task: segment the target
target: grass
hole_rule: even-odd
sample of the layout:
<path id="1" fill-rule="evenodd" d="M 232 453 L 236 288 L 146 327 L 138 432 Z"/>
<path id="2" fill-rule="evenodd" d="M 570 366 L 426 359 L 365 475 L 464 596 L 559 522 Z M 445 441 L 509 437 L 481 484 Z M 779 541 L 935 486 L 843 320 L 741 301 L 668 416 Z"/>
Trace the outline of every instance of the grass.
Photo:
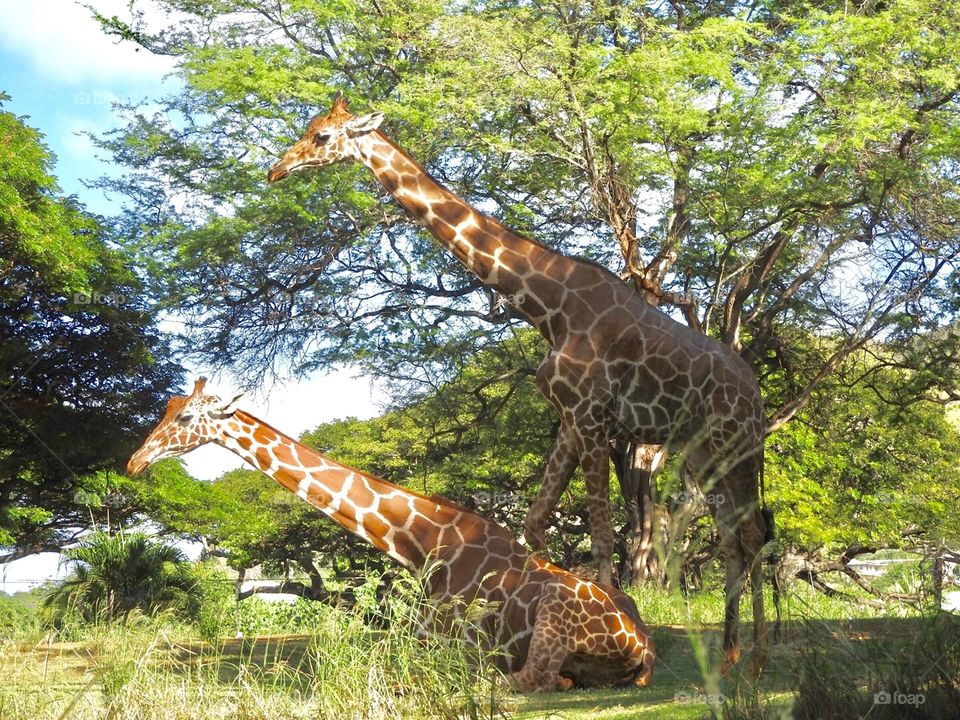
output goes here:
<path id="1" fill-rule="evenodd" d="M 496 674 L 488 670 L 489 658 L 467 650 L 461 640 L 444 636 L 415 637 L 410 617 L 419 616 L 423 597 L 410 587 L 391 600 L 386 629 L 372 629 L 365 621 L 366 611 L 346 612 L 313 604 L 311 611 L 312 626 L 310 635 L 202 640 L 192 628 L 175 623 L 171 617 L 149 618 L 138 616 L 87 628 L 80 642 L 53 642 L 53 637 L 0 641 L 0 717 L 9 720 L 52 718 L 130 720 L 170 718 L 435 718 L 489 717 L 497 715 Z"/>
<path id="2" fill-rule="evenodd" d="M 653 588 L 633 593 L 657 643 L 658 661 L 651 686 L 538 695 L 507 694 L 486 659 L 464 651 L 462 644 L 445 638 L 416 639 L 410 629 L 420 601 L 414 591 L 402 592 L 391 604 L 391 621 L 383 630 L 369 627 L 369 610 L 348 612 L 311 603 L 308 611 L 264 609 L 263 614 L 295 613 L 310 633 L 202 640 L 195 628 L 176 623 L 172 617 L 138 618 L 82 629 L 77 642 L 58 642 L 50 635 L 0 640 L 0 716 L 6 720 L 190 718 L 200 720 L 227 718 L 481 718 L 626 720 L 630 718 L 702 718 L 725 713 L 727 718 L 857 717 L 847 712 L 853 706 L 872 718 L 914 716 L 885 714 L 870 702 L 876 691 L 923 692 L 948 704 L 955 658 L 947 641 L 960 641 L 956 618 L 940 615 L 936 626 L 914 607 L 885 608 L 828 599 L 804 587 L 795 587 L 789 599 L 783 642 L 773 647 L 768 668 L 757 687 L 735 672 L 721 678 L 718 667 L 721 594 L 700 592 L 688 599 Z M 264 631 L 284 628 L 278 618 L 254 620 L 257 613 L 247 608 L 244 624 Z M 748 642 L 751 630 L 746 624 L 741 631 Z M 837 708 L 827 706 L 825 698 L 837 701 Z"/>

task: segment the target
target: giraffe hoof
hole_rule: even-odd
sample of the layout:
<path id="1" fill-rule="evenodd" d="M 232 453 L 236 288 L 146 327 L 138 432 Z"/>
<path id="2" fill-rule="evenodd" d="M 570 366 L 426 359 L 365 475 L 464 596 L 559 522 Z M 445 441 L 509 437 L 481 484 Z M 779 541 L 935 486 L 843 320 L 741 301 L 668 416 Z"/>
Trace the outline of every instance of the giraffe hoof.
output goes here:
<path id="1" fill-rule="evenodd" d="M 721 666 L 721 675 L 726 676 L 735 667 L 738 665 L 740 658 L 740 652 L 737 646 L 725 651 Z"/>
<path id="2" fill-rule="evenodd" d="M 634 681 L 634 684 L 638 687 L 645 687 L 649 685 L 651 678 L 652 674 L 652 670 L 645 670 L 639 674 Z"/>
<path id="3" fill-rule="evenodd" d="M 568 677 L 560 676 L 556 679 L 555 690 L 561 692 L 571 690 L 574 686 L 574 680 Z"/>

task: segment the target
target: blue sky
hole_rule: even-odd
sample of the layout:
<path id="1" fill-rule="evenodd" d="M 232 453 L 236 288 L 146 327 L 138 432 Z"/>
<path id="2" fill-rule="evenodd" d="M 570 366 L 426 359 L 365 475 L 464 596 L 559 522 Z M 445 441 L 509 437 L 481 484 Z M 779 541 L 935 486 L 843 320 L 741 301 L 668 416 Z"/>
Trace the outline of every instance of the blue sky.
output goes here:
<path id="1" fill-rule="evenodd" d="M 177 90 L 179 80 L 169 75 L 175 68 L 171 58 L 153 56 L 105 36 L 87 9 L 71 0 L 0 0 L 0 89 L 12 97 L 3 108 L 27 119 L 26 123 L 44 133 L 46 145 L 57 155 L 54 173 L 63 192 L 76 195 L 89 210 L 106 216 L 119 209 L 120 198 L 106 198 L 100 191 L 87 189 L 83 182 L 118 171 L 100 157 L 84 132 L 99 134 L 123 125 L 110 103 L 153 99 Z M 379 412 L 383 394 L 366 379 L 347 368 L 301 380 L 293 379 L 266 387 L 244 402 L 244 408 L 295 436 L 326 421 L 346 416 L 371 417 Z M 26 582 L 55 575 L 59 556 L 47 554 L 0 566 L 0 590 L 13 591 L 27 588 Z M 204 446 L 187 457 L 187 467 L 194 475 L 208 480 L 242 463 L 222 447 Z M 211 378 L 211 389 L 231 398 L 238 391 L 232 378 L 202 367 L 191 367 L 188 373 L 189 386 L 200 373 Z M 105 15 L 129 18 L 126 0 L 83 0 Z M 170 20 L 150 2 L 137 2 L 137 7 L 145 11 L 147 19 L 162 24 Z"/>
<path id="2" fill-rule="evenodd" d="M 42 2 L 25 2 L 21 0 L 0 0 L 0 88 L 12 97 L 3 107 L 16 114 L 27 117 L 27 123 L 43 133 L 48 146 L 57 156 L 55 174 L 64 192 L 77 195 L 90 211 L 105 214 L 116 208 L 116 199 L 111 203 L 99 192 L 86 190 L 82 182 L 111 172 L 110 165 L 97 158 L 95 149 L 83 132 L 102 133 L 121 124 L 111 106 L 111 102 L 155 98 L 176 87 L 178 79 L 165 77 L 174 69 L 172 59 L 153 56 L 128 44 L 118 44 L 103 34 L 87 9 L 71 0 L 46 0 Z M 128 17 L 125 0 L 92 0 L 92 5 L 104 14 Z"/>

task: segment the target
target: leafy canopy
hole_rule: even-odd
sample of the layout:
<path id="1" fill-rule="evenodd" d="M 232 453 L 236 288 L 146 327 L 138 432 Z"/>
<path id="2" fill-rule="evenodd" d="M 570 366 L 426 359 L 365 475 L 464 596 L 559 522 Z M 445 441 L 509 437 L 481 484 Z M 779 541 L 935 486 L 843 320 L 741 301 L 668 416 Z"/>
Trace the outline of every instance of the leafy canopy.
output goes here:
<path id="1" fill-rule="evenodd" d="M 509 2 L 289 1 L 268 8 L 227 1 L 211 5 L 165 0 L 159 4 L 177 15 L 176 28 L 150 27 L 141 16 L 101 18 L 105 31 L 177 59 L 183 90 L 152 107 L 126 107 L 127 125 L 101 140 L 128 176 L 103 183 L 127 195 L 132 206 L 117 228 L 135 242 L 166 305 L 188 315 L 189 349 L 205 360 L 234 367 L 252 384 L 269 371 L 305 371 L 345 360 L 392 379 L 398 396 L 456 374 L 460 357 L 492 343 L 509 343 L 516 318 L 392 204 L 363 168 L 343 164 L 266 187 L 263 171 L 342 87 L 358 111 L 385 110 L 389 134 L 464 198 L 552 246 L 592 257 L 623 273 L 642 292 L 691 324 L 742 350 L 761 374 L 774 430 L 787 422 L 829 384 L 842 360 L 872 341 L 910 338 L 957 321 L 958 118 L 960 11 L 948 2 L 903 0 L 851 9 L 848 4 L 643 2 L 534 4 Z M 784 367 L 791 382 L 775 382 Z"/>
<path id="2" fill-rule="evenodd" d="M 110 511 L 118 522 L 133 515 L 133 509 L 122 505 L 105 508 L 103 503 L 124 484 L 117 472 L 179 381 L 181 369 L 171 360 L 169 345 L 156 329 L 151 304 L 129 261 L 114 245 L 106 228 L 58 190 L 50 171 L 53 159 L 42 143 L 40 134 L 11 113 L 0 108 L 0 290 L 0 478 L 0 562 L 40 551 L 56 551 Z"/>

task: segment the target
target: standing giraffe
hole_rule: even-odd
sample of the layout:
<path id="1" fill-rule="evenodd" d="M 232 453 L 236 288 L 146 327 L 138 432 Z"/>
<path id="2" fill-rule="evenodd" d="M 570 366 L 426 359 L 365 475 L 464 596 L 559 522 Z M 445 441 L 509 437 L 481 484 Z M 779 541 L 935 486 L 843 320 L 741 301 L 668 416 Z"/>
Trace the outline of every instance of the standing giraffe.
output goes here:
<path id="1" fill-rule="evenodd" d="M 526 518 L 525 538 L 532 549 L 544 550 L 546 522 L 579 463 L 582 468 L 588 495 L 593 553 L 601 583 L 610 584 L 613 541 L 609 504 L 609 441 L 615 438 L 662 445 L 682 445 L 700 487 L 711 496 L 710 509 L 718 528 L 725 557 L 725 608 L 723 645 L 726 663 L 738 662 L 739 600 L 749 572 L 752 588 L 756 670 L 765 662 L 766 633 L 763 608 L 761 551 L 767 528 L 759 507 L 758 486 L 764 431 L 763 404 L 753 371 L 731 348 L 663 315 L 611 272 L 589 261 L 564 255 L 516 233 L 451 193 L 378 129 L 384 114 L 352 115 L 339 93 L 328 114 L 315 116 L 304 134 L 268 172 L 269 183 L 298 171 L 351 159 L 368 167 L 396 200 L 486 285 L 500 293 L 507 302 L 539 330 L 551 348 L 535 375 L 538 386 L 560 416 L 560 430 L 545 470 L 542 487 Z"/>
<path id="2" fill-rule="evenodd" d="M 512 687 L 526 691 L 567 689 L 575 685 L 648 684 L 655 660 L 653 646 L 633 601 L 617 589 L 588 581 L 532 556 L 501 526 L 449 501 L 416 493 L 343 465 L 285 435 L 228 402 L 203 393 L 205 379 L 200 378 L 190 396 L 172 396 L 163 419 L 127 463 L 128 474 L 137 475 L 159 459 L 181 455 L 210 441 L 229 449 L 249 463 L 412 572 L 424 577 L 429 598 L 438 607 L 481 601 L 492 605 L 481 626 L 485 634 L 502 653 L 503 668 Z"/>

